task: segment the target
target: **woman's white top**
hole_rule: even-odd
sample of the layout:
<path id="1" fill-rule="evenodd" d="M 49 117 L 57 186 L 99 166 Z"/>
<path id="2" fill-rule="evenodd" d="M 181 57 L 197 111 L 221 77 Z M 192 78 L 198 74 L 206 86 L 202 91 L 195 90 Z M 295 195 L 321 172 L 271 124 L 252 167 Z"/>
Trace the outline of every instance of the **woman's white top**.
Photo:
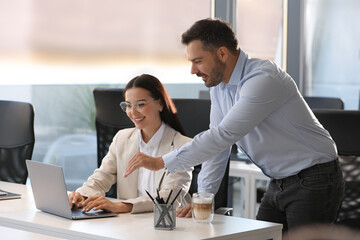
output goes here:
<path id="1" fill-rule="evenodd" d="M 147 196 L 145 190 L 149 192 L 150 193 L 154 193 L 156 192 L 155 185 L 155 172 L 141 167 L 140 169 L 139 167 L 138 178 L 138 189 L 137 187 L 138 196 Z M 145 143 L 142 138 L 141 133 L 139 135 L 140 141 L 139 139 L 140 147 L 140 152 L 152 156 L 157 156 L 158 151 L 160 143 L 161 140 L 164 132 L 165 126 L 164 121 L 157 131 L 153 136 L 148 143 Z"/>

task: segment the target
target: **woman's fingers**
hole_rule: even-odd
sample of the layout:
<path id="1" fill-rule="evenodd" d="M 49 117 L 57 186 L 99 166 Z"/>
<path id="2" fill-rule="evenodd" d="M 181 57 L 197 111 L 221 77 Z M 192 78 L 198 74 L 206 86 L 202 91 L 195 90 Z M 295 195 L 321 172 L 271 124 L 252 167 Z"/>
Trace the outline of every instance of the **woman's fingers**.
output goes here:
<path id="1" fill-rule="evenodd" d="M 76 193 L 72 192 L 68 194 L 68 197 L 70 208 L 72 208 L 74 203 L 73 204 L 74 198 L 74 194 Z"/>
<path id="2" fill-rule="evenodd" d="M 80 193 L 76 192 L 71 192 L 71 194 L 70 192 L 68 196 L 69 200 L 69 202 L 71 209 L 74 205 L 75 206 L 79 207 L 81 202 L 83 199 L 83 198 Z"/>
<path id="3" fill-rule="evenodd" d="M 89 197 L 81 204 L 85 207 L 86 207 L 93 203 L 95 201 L 102 196 L 91 196 L 93 197 Z"/>
<path id="4" fill-rule="evenodd" d="M 84 207 L 83 212 L 87 212 L 93 209 L 94 210 L 104 209 L 112 202 L 102 196 L 96 196 L 94 197 L 90 197 L 85 201 L 84 202 Z"/>

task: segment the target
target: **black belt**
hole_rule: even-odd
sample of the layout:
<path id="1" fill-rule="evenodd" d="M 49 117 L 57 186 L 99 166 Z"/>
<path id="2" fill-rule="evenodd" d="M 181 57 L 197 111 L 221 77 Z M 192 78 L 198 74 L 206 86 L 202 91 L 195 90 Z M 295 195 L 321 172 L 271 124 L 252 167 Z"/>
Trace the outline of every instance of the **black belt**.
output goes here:
<path id="1" fill-rule="evenodd" d="M 311 172 L 315 172 L 316 173 L 318 169 L 324 170 L 324 168 L 330 168 L 330 170 L 334 170 L 337 171 L 338 163 L 338 159 L 335 159 L 335 160 L 328 162 L 324 163 L 316 164 L 308 168 L 302 170 L 298 173 L 294 175 L 281 179 L 273 179 L 278 183 L 287 183 L 296 181 L 303 177 L 305 175 L 307 175 L 311 173 Z"/>

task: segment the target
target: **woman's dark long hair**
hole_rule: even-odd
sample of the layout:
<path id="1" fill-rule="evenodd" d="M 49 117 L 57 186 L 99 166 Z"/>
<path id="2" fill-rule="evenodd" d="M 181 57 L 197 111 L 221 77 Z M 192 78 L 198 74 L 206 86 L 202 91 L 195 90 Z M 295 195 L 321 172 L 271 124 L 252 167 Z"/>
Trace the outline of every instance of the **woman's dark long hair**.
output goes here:
<path id="1" fill-rule="evenodd" d="M 163 110 L 160 113 L 161 120 L 177 131 L 184 135 L 186 134 L 180 122 L 176 113 L 177 111 L 175 106 L 173 102 L 167 93 L 164 87 L 160 81 L 155 77 L 151 75 L 147 74 L 143 74 L 136 77 L 129 81 L 125 88 L 124 93 L 124 97 L 127 90 L 133 88 L 141 88 L 146 90 L 150 92 L 153 99 L 157 100 L 160 99 L 163 106 Z"/>

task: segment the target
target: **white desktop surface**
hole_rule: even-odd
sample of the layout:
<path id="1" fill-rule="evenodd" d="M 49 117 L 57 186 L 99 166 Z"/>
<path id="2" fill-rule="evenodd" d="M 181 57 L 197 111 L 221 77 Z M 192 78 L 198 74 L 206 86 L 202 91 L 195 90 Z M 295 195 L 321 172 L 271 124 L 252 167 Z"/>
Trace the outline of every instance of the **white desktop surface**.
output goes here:
<path id="1" fill-rule="evenodd" d="M 282 225 L 278 224 L 247 219 L 219 215 L 215 215 L 213 222 L 209 224 L 194 223 L 192 219 L 176 218 L 176 229 L 171 231 L 157 230 L 153 229 L 153 213 L 135 214 L 121 214 L 116 217 L 84 220 L 70 220 L 43 212 L 36 209 L 32 193 L 30 186 L 5 182 L 0 182 L 0 189 L 23 194 L 21 199 L 6 200 L 0 201 L 0 226 L 17 229 L 50 236 L 69 239 L 142 239 L 153 240 L 184 239 L 188 240 L 195 239 L 245 239 L 249 240 L 272 239 L 277 240 L 281 239 L 281 233 Z"/>
<path id="2" fill-rule="evenodd" d="M 17 229 L 13 228 L 4 227 L 0 226 L 0 239 L 3 240 L 61 240 L 65 238 L 59 238 L 41 234 Z"/>

